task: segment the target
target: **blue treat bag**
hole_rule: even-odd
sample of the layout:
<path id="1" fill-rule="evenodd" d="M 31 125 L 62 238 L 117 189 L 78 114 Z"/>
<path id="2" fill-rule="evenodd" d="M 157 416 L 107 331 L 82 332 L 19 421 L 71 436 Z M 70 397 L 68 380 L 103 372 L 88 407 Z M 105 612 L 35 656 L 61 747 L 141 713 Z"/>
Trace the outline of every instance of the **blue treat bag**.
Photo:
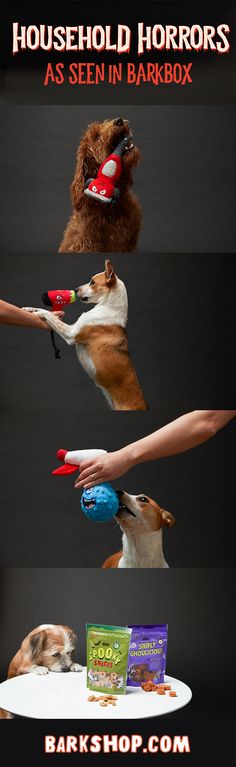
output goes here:
<path id="1" fill-rule="evenodd" d="M 167 645 L 168 633 L 168 624 L 163 624 L 159 625 L 133 625 L 129 626 L 132 630 L 129 653 L 128 666 L 127 686 L 139 687 L 146 682 L 151 681 L 157 684 L 163 682 L 166 668 Z"/>

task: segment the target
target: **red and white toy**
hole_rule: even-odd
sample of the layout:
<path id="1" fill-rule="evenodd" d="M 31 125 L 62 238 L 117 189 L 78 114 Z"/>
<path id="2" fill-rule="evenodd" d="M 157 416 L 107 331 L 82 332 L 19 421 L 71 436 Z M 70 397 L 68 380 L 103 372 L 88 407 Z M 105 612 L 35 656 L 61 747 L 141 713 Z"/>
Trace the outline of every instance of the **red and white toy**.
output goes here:
<path id="1" fill-rule="evenodd" d="M 78 471 L 80 466 L 80 463 L 85 460 L 98 458 L 108 452 L 102 449 L 83 449 L 79 450 L 69 451 L 63 449 L 59 449 L 56 454 L 59 461 L 63 462 L 63 465 L 54 470 L 51 474 L 58 475 L 68 475 Z"/>
<path id="2" fill-rule="evenodd" d="M 103 161 L 99 169 L 96 178 L 89 179 L 86 184 L 85 194 L 103 203 L 107 203 L 116 202 L 120 194 L 119 189 L 115 187 L 115 185 L 119 179 L 122 171 L 122 160 L 123 154 L 129 143 L 132 135 L 128 135 L 121 141 L 111 155 Z"/>

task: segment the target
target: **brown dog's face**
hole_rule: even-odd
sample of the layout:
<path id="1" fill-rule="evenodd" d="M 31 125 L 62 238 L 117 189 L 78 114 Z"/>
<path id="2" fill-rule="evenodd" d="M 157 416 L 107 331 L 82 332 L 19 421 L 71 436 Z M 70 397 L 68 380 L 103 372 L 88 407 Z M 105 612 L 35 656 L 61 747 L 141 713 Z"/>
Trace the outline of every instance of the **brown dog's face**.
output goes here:
<path id="1" fill-rule="evenodd" d="M 30 662 L 36 663 L 37 665 L 44 666 L 51 671 L 58 672 L 64 672 L 69 671 L 73 661 L 71 657 L 75 649 L 77 642 L 77 638 L 75 634 L 69 627 L 45 624 L 39 627 L 29 634 L 22 644 L 21 648 L 24 655 L 26 655 Z"/>
<path id="2" fill-rule="evenodd" d="M 139 151 L 133 142 L 133 135 L 128 120 L 127 120 L 120 117 L 113 120 L 106 120 L 102 123 L 95 123 L 96 128 L 94 128 L 95 146 L 95 153 L 100 165 L 106 158 L 109 155 L 113 152 L 120 141 L 126 136 L 130 135 L 130 140 L 123 154 L 123 160 L 124 172 L 129 167 L 136 165 L 140 157 Z"/>
<path id="3" fill-rule="evenodd" d="M 97 304 L 104 301 L 109 294 L 111 290 L 115 288 L 117 280 L 116 276 L 114 272 L 113 267 L 110 261 L 106 258 L 105 265 L 105 271 L 101 273 L 96 274 L 91 278 L 90 282 L 81 286 L 76 288 L 77 294 L 81 301 L 88 303 Z"/>
<path id="4" fill-rule="evenodd" d="M 77 163 L 74 180 L 71 187 L 72 200 L 75 207 L 78 207 L 81 196 L 84 191 L 85 182 L 92 178 L 95 178 L 100 166 L 103 162 L 114 150 L 120 141 L 126 136 L 131 134 L 131 138 L 128 146 L 123 155 L 123 167 L 121 176 L 118 185 L 121 188 L 129 187 L 132 182 L 131 173 L 132 169 L 139 162 L 140 154 L 138 148 L 134 146 L 132 135 L 128 120 L 119 117 L 112 120 L 106 120 L 102 123 L 96 122 L 90 124 L 83 135 L 77 151 Z M 85 195 L 85 201 L 87 200 Z"/>
<path id="5" fill-rule="evenodd" d="M 175 523 L 175 519 L 171 513 L 163 509 L 152 499 L 145 495 L 140 494 L 139 496 L 131 495 L 122 491 L 117 491 L 119 499 L 119 507 L 116 519 L 122 530 L 132 533 L 132 535 L 140 535 L 143 533 L 159 531 L 163 526 L 172 527 Z"/>

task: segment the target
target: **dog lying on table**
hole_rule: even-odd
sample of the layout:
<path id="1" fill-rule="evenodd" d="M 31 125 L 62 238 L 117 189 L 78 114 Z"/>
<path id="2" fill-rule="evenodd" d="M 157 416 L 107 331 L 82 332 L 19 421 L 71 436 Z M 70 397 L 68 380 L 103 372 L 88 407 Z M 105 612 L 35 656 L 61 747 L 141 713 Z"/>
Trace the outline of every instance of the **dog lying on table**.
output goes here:
<path id="1" fill-rule="evenodd" d="M 82 667 L 78 663 L 74 663 L 72 659 L 77 643 L 77 636 L 71 628 L 62 625 L 46 624 L 42 624 L 31 631 L 23 641 L 19 649 L 9 665 L 7 678 L 10 679 L 16 676 L 29 673 L 34 673 L 42 675 L 52 672 L 77 672 L 82 671 Z M 0 719 L 9 719 L 14 718 L 10 712 L 0 709 Z"/>

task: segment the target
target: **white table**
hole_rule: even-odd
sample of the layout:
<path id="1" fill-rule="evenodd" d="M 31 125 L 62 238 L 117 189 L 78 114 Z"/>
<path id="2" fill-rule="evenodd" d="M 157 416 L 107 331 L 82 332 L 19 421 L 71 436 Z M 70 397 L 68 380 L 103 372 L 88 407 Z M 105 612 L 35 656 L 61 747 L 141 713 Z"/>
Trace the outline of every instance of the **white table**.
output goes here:
<path id="1" fill-rule="evenodd" d="M 118 696 L 116 708 L 110 705 L 103 708 L 97 703 L 89 703 L 87 699 L 92 692 L 86 688 L 86 667 L 82 672 L 56 673 L 51 672 L 47 675 L 27 674 L 6 681 L 0 684 L 0 707 L 20 716 L 41 719 L 131 719 L 146 718 L 170 713 L 183 707 L 191 700 L 192 694 L 190 687 L 178 680 L 166 675 L 165 682 L 170 683 L 177 694 L 177 698 L 168 695 L 160 696 L 155 693 L 146 693 L 139 688 L 127 687 L 127 694 Z"/>

